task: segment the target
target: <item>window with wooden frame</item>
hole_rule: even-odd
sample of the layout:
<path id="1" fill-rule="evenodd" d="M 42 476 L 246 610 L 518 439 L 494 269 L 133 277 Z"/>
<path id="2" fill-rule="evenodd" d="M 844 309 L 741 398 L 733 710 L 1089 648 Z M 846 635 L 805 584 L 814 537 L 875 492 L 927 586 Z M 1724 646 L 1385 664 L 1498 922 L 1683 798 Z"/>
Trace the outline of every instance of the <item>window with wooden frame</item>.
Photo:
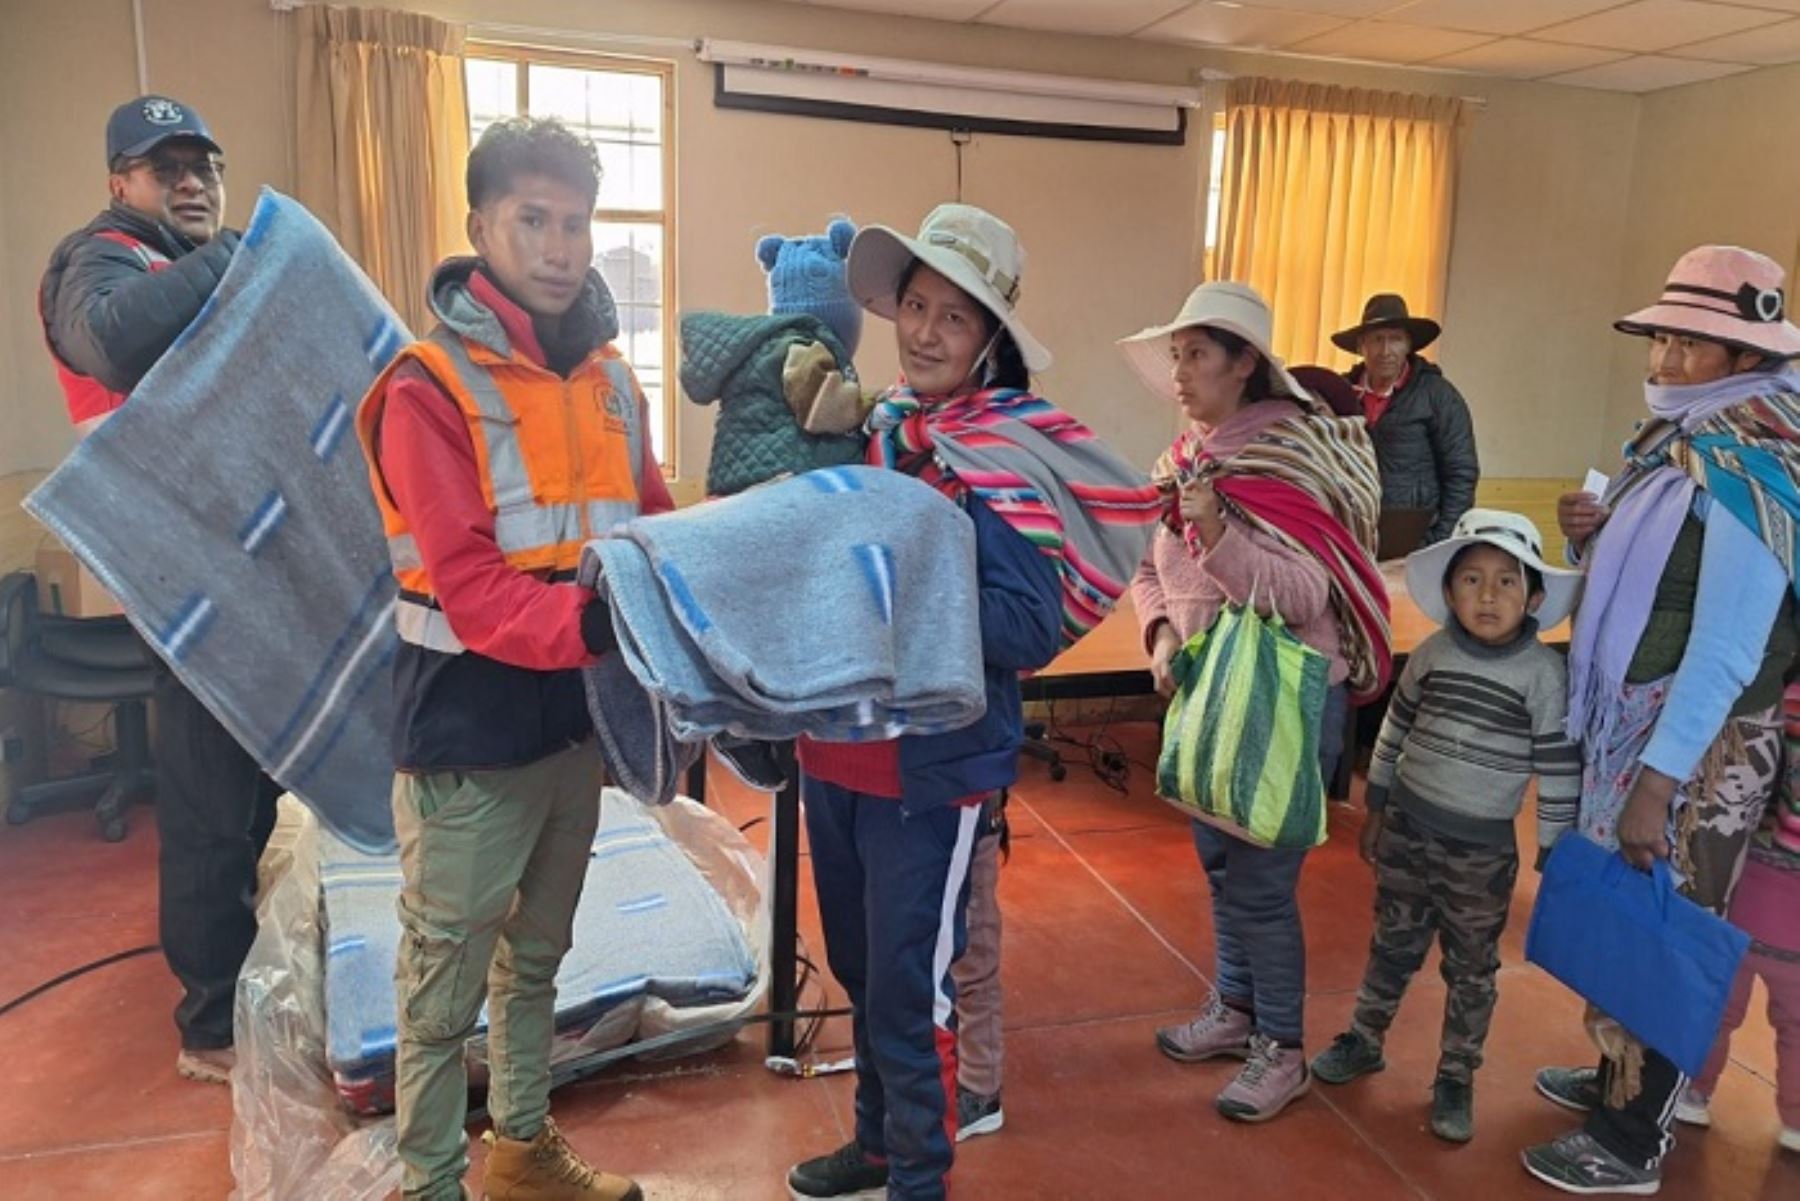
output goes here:
<path id="1" fill-rule="evenodd" d="M 520 115 L 558 118 L 595 145 L 603 172 L 593 223 L 595 263 L 618 305 L 620 331 L 617 344 L 637 375 L 650 407 L 652 444 L 665 473 L 673 474 L 676 386 L 670 375 L 677 361 L 674 318 L 675 242 L 673 64 L 655 60 L 471 43 L 465 57 L 472 144 L 495 120 Z"/>

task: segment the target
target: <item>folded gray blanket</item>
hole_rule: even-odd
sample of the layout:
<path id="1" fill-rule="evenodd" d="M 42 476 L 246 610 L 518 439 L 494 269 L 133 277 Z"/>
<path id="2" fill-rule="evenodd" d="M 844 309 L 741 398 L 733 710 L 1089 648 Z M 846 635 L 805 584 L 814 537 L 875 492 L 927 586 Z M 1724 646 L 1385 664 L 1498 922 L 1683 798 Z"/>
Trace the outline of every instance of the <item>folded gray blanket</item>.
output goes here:
<path id="1" fill-rule="evenodd" d="M 683 754 L 678 747 L 722 732 L 769 741 L 805 734 L 831 741 L 858 741 L 956 729 L 978 720 L 985 708 L 973 524 L 960 509 L 929 486 L 897 472 L 854 466 L 818 470 L 708 504 L 628 522 L 587 546 L 581 577 L 610 603 L 620 651 L 587 672 L 590 707 L 615 776 L 641 800 L 666 801 Z"/>

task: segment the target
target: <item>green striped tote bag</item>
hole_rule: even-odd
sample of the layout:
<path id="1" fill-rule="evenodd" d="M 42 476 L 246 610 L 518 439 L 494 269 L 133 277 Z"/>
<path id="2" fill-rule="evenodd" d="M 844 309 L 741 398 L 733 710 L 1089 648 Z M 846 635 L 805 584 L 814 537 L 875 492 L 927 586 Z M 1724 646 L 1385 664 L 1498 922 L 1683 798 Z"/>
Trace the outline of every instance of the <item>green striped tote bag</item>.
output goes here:
<path id="1" fill-rule="evenodd" d="M 1210 628 L 1191 638 L 1170 663 L 1176 686 L 1166 717 L 1157 774 L 1158 793 L 1184 811 L 1258 845 L 1280 848 L 1312 848 L 1326 841 L 1325 791 L 1319 761 L 1319 737 L 1328 686 L 1326 657 L 1294 635 L 1277 614 L 1264 619 L 1251 608 L 1226 605 Z"/>

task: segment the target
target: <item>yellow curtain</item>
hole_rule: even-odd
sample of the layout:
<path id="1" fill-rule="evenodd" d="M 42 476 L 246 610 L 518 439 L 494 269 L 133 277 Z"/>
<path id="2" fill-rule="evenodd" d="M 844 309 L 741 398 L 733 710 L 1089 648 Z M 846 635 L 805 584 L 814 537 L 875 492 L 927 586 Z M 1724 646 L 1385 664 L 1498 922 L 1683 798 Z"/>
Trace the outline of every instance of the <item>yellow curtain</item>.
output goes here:
<path id="1" fill-rule="evenodd" d="M 1273 310 L 1275 350 L 1290 362 L 1346 366 L 1355 360 L 1330 344 L 1330 332 L 1355 324 L 1369 294 L 1394 291 L 1405 297 L 1412 312 L 1441 320 L 1451 234 L 1462 101 L 1452 97 L 1409 95 L 1243 76 L 1230 82 L 1226 102 L 1226 141 L 1219 230 L 1211 275 L 1250 283 L 1267 298 Z"/>
<path id="2" fill-rule="evenodd" d="M 463 29 L 422 15 L 393 11 L 306 6 L 297 11 L 297 197 L 330 228 L 416 334 L 432 324 L 424 296 L 431 270 L 445 256 L 466 251 L 463 173 L 469 149 L 469 121 L 462 59 Z"/>

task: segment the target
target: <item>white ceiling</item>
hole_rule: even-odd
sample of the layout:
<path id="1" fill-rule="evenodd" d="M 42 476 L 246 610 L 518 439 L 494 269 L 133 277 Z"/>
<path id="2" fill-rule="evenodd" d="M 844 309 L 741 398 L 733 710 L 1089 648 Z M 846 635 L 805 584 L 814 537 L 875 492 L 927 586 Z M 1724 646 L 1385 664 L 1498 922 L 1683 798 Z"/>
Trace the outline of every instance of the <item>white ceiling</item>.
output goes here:
<path id="1" fill-rule="evenodd" d="M 1800 60 L 1800 0 L 818 0 L 789 1 L 968 23 L 1143 39 L 1308 57 L 1430 67 L 1640 93 Z"/>

